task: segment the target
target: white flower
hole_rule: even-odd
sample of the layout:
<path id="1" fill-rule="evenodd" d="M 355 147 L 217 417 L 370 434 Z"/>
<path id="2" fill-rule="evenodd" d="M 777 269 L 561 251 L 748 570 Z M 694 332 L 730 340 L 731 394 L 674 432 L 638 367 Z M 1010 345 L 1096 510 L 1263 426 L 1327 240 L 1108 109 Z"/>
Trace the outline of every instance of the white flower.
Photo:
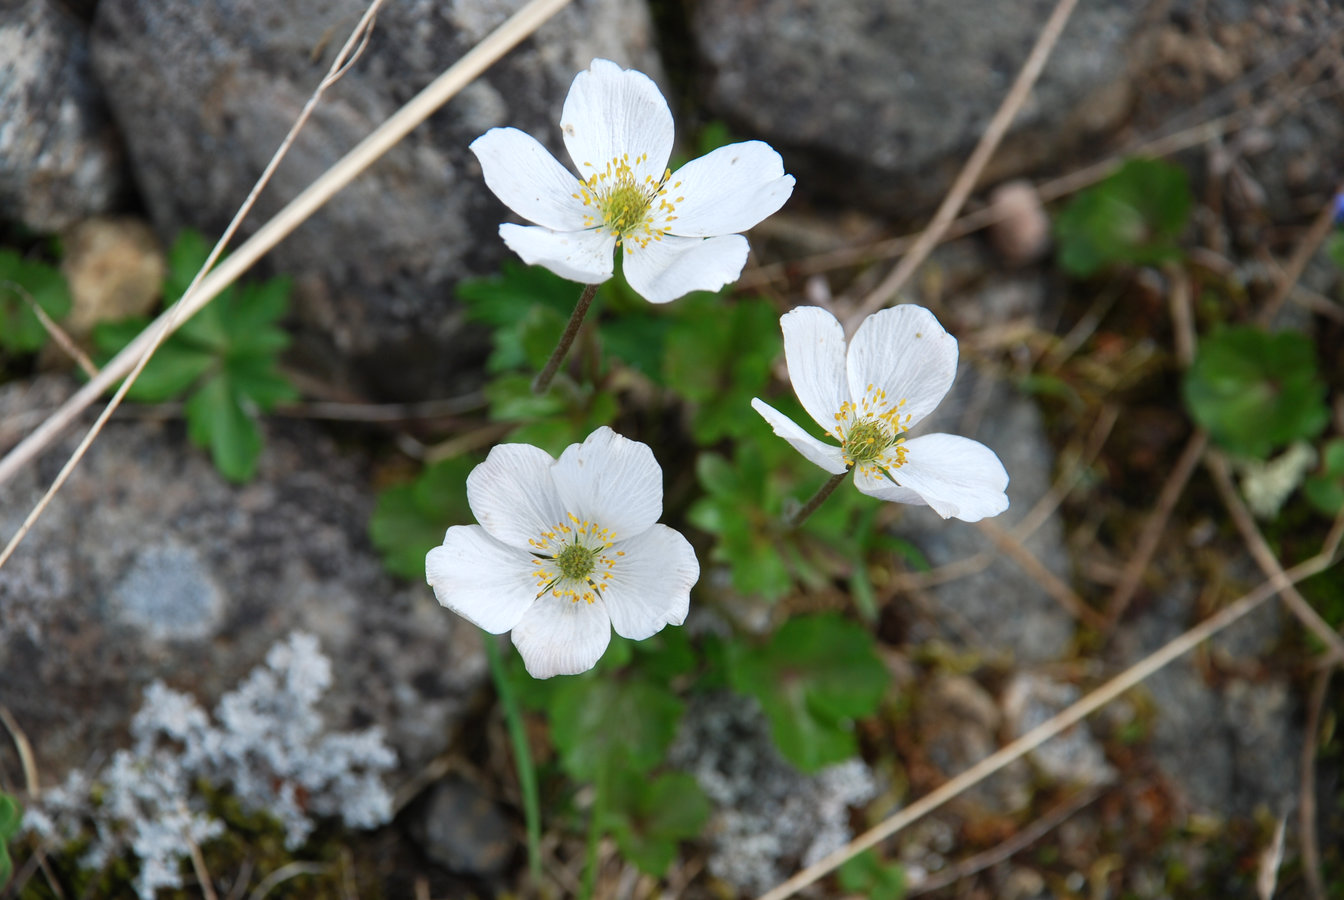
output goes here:
<path id="1" fill-rule="evenodd" d="M 449 527 L 442 545 L 427 553 L 427 579 L 440 603 L 494 635 L 512 630 L 512 638 L 530 674 L 539 679 L 592 669 L 608 645 L 612 628 L 625 639 L 647 639 L 668 624 L 681 625 L 688 611 L 690 590 L 699 577 L 699 566 L 689 542 L 675 530 L 656 522 L 662 511 L 662 472 L 649 447 L 600 427 L 581 444 L 570 445 L 557 460 L 539 448 L 525 444 L 499 444 L 467 478 L 468 501 L 480 525 Z"/>
<path id="2" fill-rule="evenodd" d="M 500 233 L 508 246 L 529 264 L 538 264 L 567 279 L 590 284 L 602 283 L 613 275 L 613 249 L 625 247 L 624 274 L 633 289 L 653 303 L 666 303 L 692 290 L 715 290 L 738 278 L 747 256 L 748 243 L 741 233 L 777 211 L 792 193 L 794 178 L 784 174 L 781 157 L 764 142 L 752 141 L 724 146 L 672 172 L 666 168 L 672 149 L 674 130 L 670 109 L 654 82 L 640 71 L 624 70 L 609 60 L 597 59 L 575 77 L 561 113 L 562 140 L 581 175 L 574 176 L 534 138 L 514 128 L 493 128 L 470 144 L 481 165 L 486 184 L 508 207 L 536 226 L 500 225 Z"/>
<path id="3" fill-rule="evenodd" d="M 798 307 L 781 317 L 788 373 L 800 402 L 811 417 L 841 443 L 836 447 L 814 438 L 783 414 L 756 398 L 751 403 L 778 433 L 812 462 L 834 475 L 853 467 L 857 489 L 878 499 L 929 506 L 940 515 L 973 522 L 1006 510 L 1008 474 L 994 452 L 979 442 L 955 435 L 931 434 L 907 440 L 904 435 L 935 408 L 950 388 L 957 368 L 957 340 L 945 331 L 930 311 L 914 305 L 902 305 L 875 313 L 863 322 L 846 352 L 843 327 L 829 312 L 817 307 Z"/>

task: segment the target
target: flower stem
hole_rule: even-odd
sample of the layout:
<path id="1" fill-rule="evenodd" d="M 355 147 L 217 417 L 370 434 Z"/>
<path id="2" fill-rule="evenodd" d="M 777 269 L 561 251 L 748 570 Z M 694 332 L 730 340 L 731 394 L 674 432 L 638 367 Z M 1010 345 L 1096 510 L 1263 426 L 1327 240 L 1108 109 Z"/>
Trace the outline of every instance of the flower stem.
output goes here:
<path id="1" fill-rule="evenodd" d="M 568 352 L 574 340 L 599 287 L 596 283 L 585 286 L 557 346 L 541 372 L 534 381 L 532 388 L 534 394 L 542 394 L 547 390 L 555 374 Z"/>
<path id="2" fill-rule="evenodd" d="M 790 529 L 795 529 L 801 526 L 806 519 L 824 502 L 848 474 L 850 470 L 846 468 L 846 471 L 832 476 L 802 508 L 789 518 L 787 524 Z"/>
<path id="3" fill-rule="evenodd" d="M 600 772 L 594 784 L 594 798 L 590 813 L 590 819 L 585 852 L 585 863 L 579 896 L 580 900 L 591 900 L 595 886 L 598 864 L 598 851 L 602 833 L 603 820 L 605 816 L 604 803 L 603 774 Z"/>
<path id="4" fill-rule="evenodd" d="M 541 876 L 539 793 L 534 765 L 527 742 L 522 716 L 513 688 L 508 679 L 497 643 L 492 635 L 484 635 L 484 642 L 490 670 L 505 719 L 513 748 L 523 807 L 527 837 L 529 867 L 534 883 L 540 886 Z"/>

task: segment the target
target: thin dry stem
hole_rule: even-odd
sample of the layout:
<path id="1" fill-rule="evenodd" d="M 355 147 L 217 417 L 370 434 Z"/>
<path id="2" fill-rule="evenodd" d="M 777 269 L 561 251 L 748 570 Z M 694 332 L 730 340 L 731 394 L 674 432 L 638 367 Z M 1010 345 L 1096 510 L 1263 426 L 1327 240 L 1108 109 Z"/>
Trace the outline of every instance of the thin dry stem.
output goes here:
<path id="1" fill-rule="evenodd" d="M 1120 620 L 1138 589 L 1161 542 L 1171 515 L 1186 487 L 1207 445 L 1208 433 L 1202 428 L 1192 433 L 1175 465 L 1160 489 L 1157 501 L 1142 526 L 1135 550 L 1127 562 L 1120 579 L 1107 603 L 1105 617 L 1110 625 Z"/>
<path id="2" fill-rule="evenodd" d="M 1058 805 L 996 846 L 969 858 L 908 889 L 904 896 L 913 897 L 939 890 L 1006 860 L 1030 846 L 1075 814 L 1096 800 L 1103 792 L 1101 786 L 1081 790 L 1074 796 Z"/>
<path id="3" fill-rule="evenodd" d="M 1319 554 L 1287 571 L 1282 579 L 1270 579 L 1116 676 L 1072 705 L 858 837 L 847 845 L 805 869 L 761 896 L 758 900 L 783 900 L 829 873 L 849 859 L 881 842 L 1027 754 L 1032 750 L 1076 724 L 1215 634 L 1247 615 L 1280 590 L 1283 579 L 1292 584 L 1316 574 L 1334 564 L 1340 535 L 1344 533 L 1343 513 L 1336 521 L 1329 541 Z"/>
<path id="4" fill-rule="evenodd" d="M 1212 450 L 1205 454 L 1205 463 L 1213 477 L 1221 498 L 1252 556 L 1265 575 L 1282 583 L 1283 570 L 1277 558 L 1258 528 L 1251 513 L 1242 500 L 1234 484 L 1225 457 L 1220 453 Z M 1327 623 L 1291 584 L 1284 583 L 1281 596 L 1288 608 L 1329 650 L 1333 662 L 1344 662 L 1344 638 Z"/>
<path id="5" fill-rule="evenodd" d="M 1326 900 L 1326 891 L 1321 872 L 1321 863 L 1316 820 L 1315 769 L 1321 719 L 1330 681 L 1335 667 L 1330 664 L 1318 672 L 1312 686 L 1307 706 L 1308 713 L 1304 735 L 1301 764 L 1302 769 L 1298 808 L 1302 866 L 1312 900 Z"/>
<path id="6" fill-rule="evenodd" d="M 192 865 L 204 900 L 218 900 L 213 884 L 202 853 L 196 842 L 188 838 L 187 841 Z"/>
<path id="7" fill-rule="evenodd" d="M 152 351 L 169 334 L 172 327 L 190 317 L 340 190 L 421 122 L 559 10 L 570 0 L 532 0 L 420 92 L 277 214 L 208 275 L 204 276 L 184 297 L 139 336 L 41 426 L 0 461 L 0 484 L 8 480 L 20 466 L 36 455 L 68 425 L 70 421 L 117 380 L 130 372 L 132 377 L 142 369 Z M 0 567 L 6 561 L 76 466 L 131 383 L 129 376 L 61 471 L 48 491 L 0 555 Z"/>
<path id="8" fill-rule="evenodd" d="M 26 794 L 35 800 L 40 794 L 40 780 L 31 744 L 25 733 L 7 707 L 0 703 L 0 723 L 3 723 L 15 745 L 24 775 Z"/>
<path id="9" fill-rule="evenodd" d="M 1010 532 L 1005 530 L 988 520 L 981 520 L 976 527 L 994 542 L 995 546 L 1013 559 L 1022 569 L 1029 576 L 1067 612 L 1076 620 L 1098 630 L 1105 628 L 1108 622 L 1101 614 L 1087 605 L 1085 601 L 1062 580 L 1052 572 L 1019 540 Z"/>
<path id="10" fill-rule="evenodd" d="M 89 358 L 75 343 L 69 336 L 46 312 L 23 286 L 13 282 L 7 281 L 0 284 L 0 288 L 10 289 L 23 298 L 34 315 L 47 333 L 68 356 L 91 378 L 97 375 L 97 369 Z"/>
<path id="11" fill-rule="evenodd" d="M 249 900 L 262 900 L 278 885 L 292 878 L 304 875 L 321 875 L 329 871 L 331 865 L 310 862 L 296 861 L 285 865 L 269 874 L 249 895 Z"/>
<path id="12" fill-rule="evenodd" d="M 1344 183 L 1340 183 L 1326 201 L 1308 231 L 1298 243 L 1284 270 L 1273 295 L 1260 312 L 1257 318 L 1261 325 L 1269 325 L 1298 282 L 1307 264 L 1319 249 L 1330 232 L 1334 222 L 1334 199 L 1340 192 L 1344 192 Z"/>
<path id="13" fill-rule="evenodd" d="M 846 330 L 852 333 L 861 320 L 889 303 L 924 261 L 955 219 L 1016 115 L 1027 99 L 1078 0 L 1059 0 L 1041 32 L 1017 78 L 936 212 L 931 222 L 893 271 L 862 303 Z"/>

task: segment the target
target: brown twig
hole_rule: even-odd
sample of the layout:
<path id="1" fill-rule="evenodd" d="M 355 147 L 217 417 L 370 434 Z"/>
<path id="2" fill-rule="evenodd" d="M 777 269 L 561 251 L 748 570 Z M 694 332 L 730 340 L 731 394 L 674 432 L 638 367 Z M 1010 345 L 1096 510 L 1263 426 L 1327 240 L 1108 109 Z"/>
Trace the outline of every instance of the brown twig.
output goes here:
<path id="1" fill-rule="evenodd" d="M 1099 630 L 1107 626 L 1107 620 L 1099 613 L 1086 604 L 1078 594 L 1050 570 L 1016 537 L 989 520 L 982 520 L 976 524 L 978 529 L 990 539 L 998 549 L 1006 553 L 1048 594 L 1054 599 L 1075 619 Z"/>
<path id="2" fill-rule="evenodd" d="M 1252 515 L 1242 500 L 1233 482 L 1225 457 L 1215 449 L 1205 453 L 1205 463 L 1213 477 L 1221 498 L 1252 556 L 1264 574 L 1282 584 L 1281 596 L 1289 610 L 1329 649 L 1333 662 L 1344 662 L 1344 638 L 1321 617 L 1296 588 L 1284 581 L 1284 570 L 1255 523 Z"/>
<path id="3" fill-rule="evenodd" d="M 1296 246 L 1279 280 L 1274 293 L 1257 316 L 1258 322 L 1263 326 L 1269 325 L 1298 282 L 1307 264 L 1320 248 L 1331 229 L 1334 222 L 1334 200 L 1339 193 L 1344 191 L 1344 182 L 1328 198 L 1307 232 Z"/>
<path id="4" fill-rule="evenodd" d="M 852 334 L 861 320 L 889 303 L 924 261 L 955 219 L 1018 112 L 1026 100 L 1076 6 L 1077 0 L 1058 0 L 1017 77 L 929 224 L 894 269 L 862 302 L 846 330 Z"/>
<path id="5" fill-rule="evenodd" d="M 1101 796 L 1103 790 L 1100 786 L 1082 790 L 1072 797 L 1053 808 L 1037 819 L 996 846 L 966 859 L 928 879 L 907 889 L 905 897 L 914 897 L 950 886 L 961 880 L 1007 860 L 1031 845 Z"/>
<path id="6" fill-rule="evenodd" d="M 1175 465 L 1164 482 L 1154 506 L 1144 522 L 1134 551 L 1125 566 L 1120 579 L 1106 605 L 1105 619 L 1110 626 L 1119 621 L 1137 591 L 1162 538 L 1171 515 L 1207 445 L 1207 432 L 1201 428 L 1192 433 Z"/>
<path id="7" fill-rule="evenodd" d="M 1109 703 L 1209 638 L 1253 611 L 1278 592 L 1283 579 L 1268 580 L 1122 672 L 1059 713 L 867 831 L 843 847 L 803 870 L 761 896 L 758 900 L 783 900 L 828 874 L 850 858 L 872 847 L 968 790 Z M 1341 538 L 1344 534 L 1344 512 L 1336 519 L 1325 544 L 1317 555 L 1284 572 L 1284 578 L 1292 585 L 1335 564 Z"/>
<path id="8" fill-rule="evenodd" d="M 1336 665 L 1330 664 L 1318 671 L 1312 686 L 1308 702 L 1301 763 L 1302 768 L 1298 810 L 1302 866 L 1312 900 L 1326 900 L 1327 896 L 1321 872 L 1321 861 L 1317 836 L 1315 782 L 1315 768 L 1321 719 L 1330 681 Z"/>
<path id="9" fill-rule="evenodd" d="M 0 703 L 0 723 L 3 723 L 15 745 L 19 758 L 25 781 L 25 789 L 28 796 L 35 799 L 40 795 L 40 780 L 31 744 L 26 735 L 8 708 Z"/>

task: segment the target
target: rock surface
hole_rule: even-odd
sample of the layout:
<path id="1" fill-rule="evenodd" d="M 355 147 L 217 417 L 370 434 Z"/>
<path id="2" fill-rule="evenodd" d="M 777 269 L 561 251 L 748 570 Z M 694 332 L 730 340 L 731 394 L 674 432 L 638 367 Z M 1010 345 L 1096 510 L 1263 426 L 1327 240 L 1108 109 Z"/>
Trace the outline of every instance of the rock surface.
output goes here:
<path id="1" fill-rule="evenodd" d="M 443 750 L 485 674 L 477 631 L 438 607 L 425 586 L 400 584 L 384 574 L 364 534 L 372 500 L 367 463 L 337 448 L 312 427 L 270 423 L 258 479 L 242 488 L 225 483 L 212 468 L 207 455 L 187 443 L 181 423 L 113 422 L 0 574 L 0 697 L 33 743 L 44 782 L 55 782 L 68 769 L 125 744 L 125 730 L 147 684 L 158 677 L 210 708 L 262 659 L 268 648 L 296 628 L 313 633 L 334 666 L 335 682 L 322 710 L 333 730 L 380 724 L 406 767 L 413 769 Z M 68 441 L 0 489 L 0 532 L 8 540 L 50 481 L 74 442 Z M 38 379 L 27 392 L 12 385 L 0 390 L 0 421 L 31 407 L 52 405 L 70 387 L 62 378 Z M 8 742 L 0 750 L 0 766 L 17 773 Z"/>
<path id="2" fill-rule="evenodd" d="M 1054 5 L 1054 0 L 1015 3 L 1010 15 L 997 2 L 963 2 L 864 0 L 724 0 L 696 5 L 693 29 L 710 107 L 745 133 L 803 153 L 785 155 L 789 166 L 810 189 L 898 215 L 936 200 L 1004 97 Z M 1058 154 L 1062 144 L 1114 124 L 1127 107 L 1126 48 L 1141 6 L 1125 0 L 1103 0 L 1079 5 L 1015 125 L 1019 140 L 1010 140 L 996 158 L 992 178 L 1020 171 Z"/>
<path id="3" fill-rule="evenodd" d="M 84 217 L 113 209 L 126 188 L 121 149 L 90 67 L 88 41 L 81 23 L 55 0 L 8 0 L 0 5 L 0 217 L 42 232 L 59 231 Z"/>
<path id="4" fill-rule="evenodd" d="M 506 254 L 496 228 L 510 214 L 485 188 L 467 144 L 492 126 L 514 125 L 559 149 L 558 115 L 573 76 L 598 55 L 658 75 L 646 7 L 617 0 L 582 0 L 568 7 L 359 177 L 273 252 L 266 266 L 296 279 L 296 314 L 311 364 L 333 379 L 403 399 L 432 395 L 482 353 L 477 341 L 462 336 L 451 289 L 460 278 L 490 272 Z M 278 146 L 366 5 L 359 1 L 282 3 L 269 0 L 107 0 L 99 4 L 93 40 L 94 62 L 129 148 L 145 204 L 161 237 L 168 241 L 184 226 L 219 235 Z M 523 3 L 462 0 L 444 3 L 416 0 L 385 5 L 364 55 L 324 97 L 259 202 L 249 222 L 256 228 Z"/>

